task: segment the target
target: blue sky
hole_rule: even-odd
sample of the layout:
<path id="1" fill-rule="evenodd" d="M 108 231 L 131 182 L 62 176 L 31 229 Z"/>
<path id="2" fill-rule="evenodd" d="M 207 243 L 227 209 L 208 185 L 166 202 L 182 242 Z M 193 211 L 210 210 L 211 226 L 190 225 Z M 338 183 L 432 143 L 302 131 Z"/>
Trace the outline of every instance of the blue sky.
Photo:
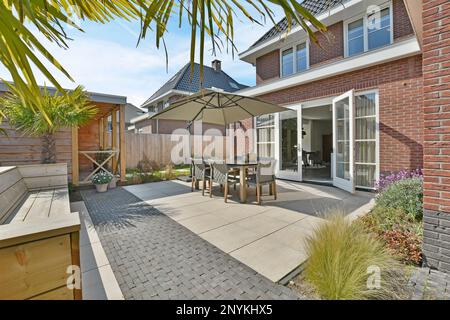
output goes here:
<path id="1" fill-rule="evenodd" d="M 46 45 L 49 50 L 66 69 L 77 82 L 72 82 L 55 70 L 50 68 L 64 87 L 73 88 L 80 83 L 89 91 L 121 95 L 127 96 L 129 102 L 139 105 L 143 102 L 177 71 L 189 61 L 190 37 L 189 27 L 186 22 L 181 29 L 178 29 L 178 18 L 175 17 L 165 38 L 168 49 L 169 59 L 169 68 L 167 73 L 164 49 L 157 50 L 153 36 L 145 39 L 136 47 L 139 31 L 139 26 L 138 22 L 130 23 L 120 20 L 104 25 L 95 24 L 83 21 L 80 24 L 85 32 L 82 33 L 74 29 L 68 30 L 70 37 L 74 40 L 69 42 L 70 49 L 64 50 L 38 36 Z M 235 22 L 235 43 L 239 51 L 244 51 L 273 25 L 269 19 L 264 26 L 250 23 L 240 16 Z M 240 61 L 236 54 L 233 61 L 231 53 L 222 52 L 217 54 L 217 58 L 222 60 L 222 69 L 238 81 L 247 85 L 255 85 L 255 72 L 254 67 L 247 63 Z M 215 57 L 210 52 L 211 45 L 209 41 L 206 46 L 205 63 L 208 66 Z M 8 72 L 0 64 L 0 77 L 10 80 Z M 49 83 L 42 75 L 35 73 L 40 84 Z M 281 17 L 277 9 L 277 20 Z"/>

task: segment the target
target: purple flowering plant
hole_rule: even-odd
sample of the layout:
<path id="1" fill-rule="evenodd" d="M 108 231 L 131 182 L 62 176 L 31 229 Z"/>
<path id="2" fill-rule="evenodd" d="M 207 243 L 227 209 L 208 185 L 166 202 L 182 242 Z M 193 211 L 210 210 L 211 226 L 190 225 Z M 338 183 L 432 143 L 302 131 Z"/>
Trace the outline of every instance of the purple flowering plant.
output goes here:
<path id="1" fill-rule="evenodd" d="M 377 192 L 380 192 L 384 190 L 390 185 L 395 182 L 398 181 L 411 178 L 418 178 L 422 179 L 423 177 L 423 173 L 422 169 L 419 168 L 411 171 L 409 170 L 400 170 L 402 171 L 395 172 L 388 174 L 381 174 L 379 179 L 376 183 L 375 187 Z"/>

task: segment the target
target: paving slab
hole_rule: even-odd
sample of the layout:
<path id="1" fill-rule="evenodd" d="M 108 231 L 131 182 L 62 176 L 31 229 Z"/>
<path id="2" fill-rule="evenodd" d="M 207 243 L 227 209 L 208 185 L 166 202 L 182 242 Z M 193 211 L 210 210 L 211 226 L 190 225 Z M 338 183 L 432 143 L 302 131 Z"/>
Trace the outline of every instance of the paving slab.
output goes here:
<path id="1" fill-rule="evenodd" d="M 304 251 L 296 250 L 279 241 L 274 241 L 272 237 L 268 236 L 260 239 L 248 245 L 230 253 L 235 258 L 244 263 L 258 272 L 265 275 L 266 277 L 275 282 L 279 281 L 291 271 L 299 266 L 299 261 L 304 261 L 307 257 Z"/>

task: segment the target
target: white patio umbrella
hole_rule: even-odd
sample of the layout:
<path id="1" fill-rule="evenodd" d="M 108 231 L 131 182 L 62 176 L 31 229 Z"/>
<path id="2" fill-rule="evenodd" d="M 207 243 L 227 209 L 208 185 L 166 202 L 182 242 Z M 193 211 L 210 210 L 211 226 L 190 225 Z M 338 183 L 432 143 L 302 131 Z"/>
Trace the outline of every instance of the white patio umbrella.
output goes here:
<path id="1" fill-rule="evenodd" d="M 229 124 L 253 117 L 268 114 L 286 111 L 287 109 L 271 103 L 252 97 L 248 97 L 220 91 L 205 89 L 195 94 L 177 101 L 167 108 L 151 117 L 151 119 L 168 120 L 181 120 L 191 122 L 200 120 L 205 123 L 227 126 Z"/>

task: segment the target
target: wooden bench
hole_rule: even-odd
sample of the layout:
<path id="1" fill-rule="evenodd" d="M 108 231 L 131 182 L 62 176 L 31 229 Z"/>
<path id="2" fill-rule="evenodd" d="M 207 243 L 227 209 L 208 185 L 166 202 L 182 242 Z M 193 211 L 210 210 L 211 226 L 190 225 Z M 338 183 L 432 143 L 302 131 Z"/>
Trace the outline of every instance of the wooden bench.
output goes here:
<path id="1" fill-rule="evenodd" d="M 80 223 L 79 213 L 70 213 L 70 207 L 66 164 L 53 164 L 10 167 L 0 167 L 0 299 L 81 299 L 81 290 L 80 283 L 72 289 L 67 286 L 68 281 L 80 275 L 79 239 Z M 75 277 L 71 277 L 72 270 L 78 272 Z"/>

